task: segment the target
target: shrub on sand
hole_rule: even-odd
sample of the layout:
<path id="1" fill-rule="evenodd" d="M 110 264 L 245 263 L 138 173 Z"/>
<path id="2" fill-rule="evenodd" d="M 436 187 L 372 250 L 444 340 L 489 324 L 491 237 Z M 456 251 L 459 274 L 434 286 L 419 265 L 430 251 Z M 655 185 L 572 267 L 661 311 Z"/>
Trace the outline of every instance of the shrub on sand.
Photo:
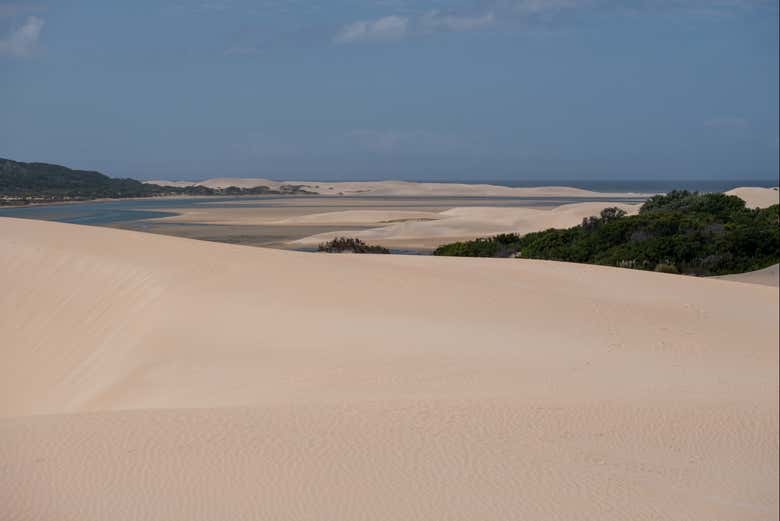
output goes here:
<path id="1" fill-rule="evenodd" d="M 353 238 L 337 237 L 330 241 L 322 243 L 318 246 L 318 251 L 329 253 L 357 253 L 362 254 L 366 253 L 387 254 L 391 253 L 388 249 L 378 245 L 369 245 L 359 239 Z"/>
<path id="2" fill-rule="evenodd" d="M 655 267 L 654 271 L 660 273 L 679 274 L 680 272 L 674 264 L 662 263 L 658 263 Z"/>

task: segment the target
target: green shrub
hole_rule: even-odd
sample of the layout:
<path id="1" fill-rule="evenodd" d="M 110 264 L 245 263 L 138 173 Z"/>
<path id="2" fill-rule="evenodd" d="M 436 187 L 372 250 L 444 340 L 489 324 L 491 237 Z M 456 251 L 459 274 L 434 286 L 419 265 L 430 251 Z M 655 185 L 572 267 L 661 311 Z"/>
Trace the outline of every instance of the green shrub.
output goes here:
<path id="1" fill-rule="evenodd" d="M 443 256 L 486 257 L 510 257 L 515 255 L 519 248 L 520 235 L 514 234 L 500 234 L 495 236 L 487 238 L 479 238 L 472 241 L 458 242 L 441 246 L 433 252 L 434 255 Z"/>
<path id="2" fill-rule="evenodd" d="M 660 263 L 655 266 L 654 271 L 660 273 L 679 274 L 680 272 L 674 264 Z"/>
<path id="3" fill-rule="evenodd" d="M 391 253 L 388 249 L 377 245 L 369 245 L 360 240 L 361 239 L 338 237 L 330 241 L 323 243 L 318 246 L 318 251 L 329 253 L 354 253 L 363 254 L 368 253 L 387 254 Z"/>

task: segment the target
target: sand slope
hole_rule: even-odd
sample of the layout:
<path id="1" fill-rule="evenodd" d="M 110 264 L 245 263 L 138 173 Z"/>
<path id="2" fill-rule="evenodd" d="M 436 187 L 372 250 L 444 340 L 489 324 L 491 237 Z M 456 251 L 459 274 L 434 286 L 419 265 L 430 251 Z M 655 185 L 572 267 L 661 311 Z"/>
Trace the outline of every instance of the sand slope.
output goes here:
<path id="1" fill-rule="evenodd" d="M 329 182 L 315 181 L 277 181 L 261 178 L 216 178 L 202 181 L 175 181 L 155 180 L 146 182 L 162 185 L 183 187 L 190 186 L 203 186 L 211 188 L 225 188 L 231 186 L 246 188 L 265 186 L 275 189 L 282 185 L 305 185 L 308 191 L 325 195 L 402 196 L 478 196 L 491 197 L 495 196 L 516 197 L 601 197 L 618 196 L 627 197 L 649 195 L 636 193 L 603 193 L 563 186 L 513 187 L 483 184 L 441 183 L 428 183 L 404 181 Z"/>
<path id="2" fill-rule="evenodd" d="M 343 224 L 347 225 L 356 224 L 376 224 L 405 221 L 435 220 L 441 218 L 440 213 L 420 211 L 360 210 L 345 210 L 311 214 L 287 218 L 273 222 L 276 224 Z"/>
<path id="3" fill-rule="evenodd" d="M 307 254 L 202 242 L 109 229 L 0 218 L 0 357 L 0 517 L 11 519 L 588 519 L 599 520 L 652 519 L 765 520 L 778 516 L 778 289 L 762 286 L 590 266 L 515 260 Z"/>
<path id="4" fill-rule="evenodd" d="M 733 195 L 739 197 L 745 201 L 748 208 L 765 208 L 773 205 L 780 204 L 780 191 L 776 188 L 748 187 L 740 187 L 724 192 L 728 195 Z"/>
<path id="5" fill-rule="evenodd" d="M 718 279 L 725 280 L 770 286 L 776 287 L 780 286 L 780 265 L 776 264 L 763 269 L 745 273 L 713 277 Z"/>
<path id="6" fill-rule="evenodd" d="M 291 243 L 306 245 L 318 244 L 338 236 L 349 236 L 368 241 L 382 242 L 415 239 L 424 239 L 434 247 L 446 242 L 462 238 L 470 239 L 502 233 L 515 233 L 524 234 L 552 228 L 567 228 L 580 224 L 583 218 L 599 214 L 605 207 L 619 207 L 631 215 L 638 213 L 640 205 L 609 202 L 586 202 L 562 205 L 549 209 L 518 207 L 458 207 L 436 214 L 437 219 L 406 221 L 367 230 L 353 231 L 337 231 L 318 234 L 297 240 Z"/>

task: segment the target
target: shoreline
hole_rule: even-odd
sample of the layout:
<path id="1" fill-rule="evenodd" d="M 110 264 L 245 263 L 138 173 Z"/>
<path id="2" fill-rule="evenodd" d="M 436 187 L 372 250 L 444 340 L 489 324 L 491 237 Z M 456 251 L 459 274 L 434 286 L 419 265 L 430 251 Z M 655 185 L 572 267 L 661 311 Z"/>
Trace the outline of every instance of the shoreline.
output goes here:
<path id="1" fill-rule="evenodd" d="M 172 200 L 188 198 L 199 198 L 228 197 L 226 196 L 201 196 L 179 195 L 168 195 L 166 196 L 132 197 L 124 198 L 102 198 L 78 200 L 57 201 L 47 202 L 35 202 L 24 204 L 0 204 L 0 210 L 5 209 L 24 208 L 54 206 L 61 206 L 79 204 L 86 204 L 104 202 L 137 201 L 142 200 Z"/>
<path id="2" fill-rule="evenodd" d="M 537 193 L 522 195 L 381 195 L 374 193 L 339 195 L 332 194 L 216 195 L 179 195 L 46 203 L 10 207 L 12 211 L 0 211 L 0 215 L 96 225 L 212 241 L 289 250 L 310 249 L 337 236 L 355 238 L 396 251 L 426 254 L 444 244 L 507 233 L 525 234 L 550 228 L 569 228 L 609 206 L 618 206 L 630 214 L 638 211 L 643 199 L 596 197 L 603 194 L 579 193 L 561 196 Z M 754 206 L 764 206 L 778 200 L 778 191 L 762 188 L 741 187 L 730 192 Z M 111 204 L 104 209 L 89 204 Z"/>

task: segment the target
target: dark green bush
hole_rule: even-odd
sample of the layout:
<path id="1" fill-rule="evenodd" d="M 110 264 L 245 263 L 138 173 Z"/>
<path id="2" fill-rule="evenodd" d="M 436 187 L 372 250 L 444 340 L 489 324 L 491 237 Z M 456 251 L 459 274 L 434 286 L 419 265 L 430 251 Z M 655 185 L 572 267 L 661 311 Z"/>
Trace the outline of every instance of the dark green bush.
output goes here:
<path id="1" fill-rule="evenodd" d="M 473 241 L 462 242 L 458 242 L 442 246 L 438 248 L 434 251 L 434 255 L 449 256 L 484 257 L 509 257 L 513 255 L 517 252 L 519 246 L 520 236 L 516 234 L 501 234 L 488 238 L 480 238 Z"/>
<path id="2" fill-rule="evenodd" d="M 680 273 L 676 266 L 673 264 L 660 263 L 655 266 L 654 272 L 674 274 L 678 274 Z"/>
<path id="3" fill-rule="evenodd" d="M 391 252 L 388 249 L 377 245 L 368 245 L 359 239 L 339 237 L 330 241 L 323 243 L 318 246 L 318 251 L 329 253 L 355 253 L 362 254 L 369 253 L 388 254 Z"/>

